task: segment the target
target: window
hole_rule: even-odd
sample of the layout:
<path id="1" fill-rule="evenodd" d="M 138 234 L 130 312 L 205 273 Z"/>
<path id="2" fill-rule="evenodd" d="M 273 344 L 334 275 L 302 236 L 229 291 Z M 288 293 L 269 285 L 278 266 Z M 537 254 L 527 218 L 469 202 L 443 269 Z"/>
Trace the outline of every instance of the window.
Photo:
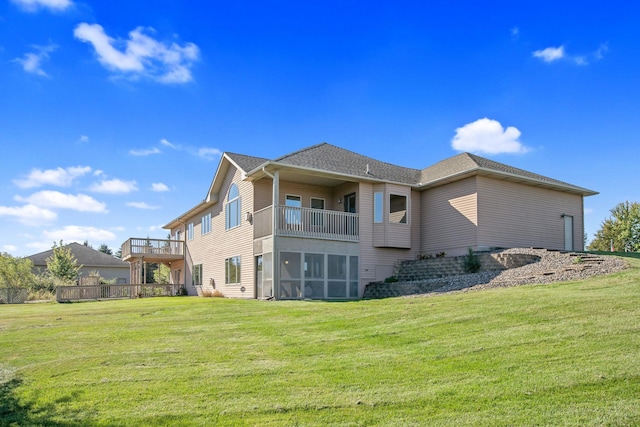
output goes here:
<path id="1" fill-rule="evenodd" d="M 407 224 L 407 196 L 391 194 L 389 204 L 389 223 L 398 223 Z"/>
<path id="2" fill-rule="evenodd" d="M 225 259 L 225 284 L 236 284 L 241 282 L 241 257 L 239 256 L 229 258 Z"/>
<path id="3" fill-rule="evenodd" d="M 194 236 L 194 225 L 193 223 L 189 223 L 187 227 L 187 240 L 193 240 Z"/>
<path id="4" fill-rule="evenodd" d="M 202 286 L 202 264 L 198 264 L 193 266 L 192 283 L 193 286 Z"/>
<path id="5" fill-rule="evenodd" d="M 211 230 L 211 213 L 209 213 L 201 217 L 201 234 L 203 235 L 208 234 Z"/>
<path id="6" fill-rule="evenodd" d="M 241 205 L 240 197 L 237 185 L 235 183 L 230 186 L 227 197 L 227 203 L 225 206 L 225 228 L 228 230 L 236 227 L 240 225 Z"/>
<path id="7" fill-rule="evenodd" d="M 383 221 L 383 193 L 381 192 L 374 192 L 374 223 L 382 223 Z"/>

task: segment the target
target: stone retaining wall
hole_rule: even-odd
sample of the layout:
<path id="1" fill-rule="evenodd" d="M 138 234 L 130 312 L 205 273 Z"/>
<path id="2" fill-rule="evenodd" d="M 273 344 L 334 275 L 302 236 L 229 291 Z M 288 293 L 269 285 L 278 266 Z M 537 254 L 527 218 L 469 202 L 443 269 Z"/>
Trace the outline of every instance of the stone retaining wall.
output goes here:
<path id="1" fill-rule="evenodd" d="M 455 275 L 466 274 L 464 267 L 464 262 L 465 256 L 459 256 L 457 257 L 451 257 L 437 258 L 403 261 L 397 263 L 394 267 L 394 276 L 401 282 L 426 280 L 445 277 Z M 539 261 L 540 257 L 535 255 L 523 254 L 483 253 L 477 255 L 481 265 L 479 272 L 502 270 L 519 267 Z"/>
<path id="2" fill-rule="evenodd" d="M 464 263 L 465 256 L 459 256 L 405 261 L 398 262 L 394 267 L 394 275 L 397 280 L 396 282 L 376 282 L 366 285 L 363 298 L 381 298 L 416 294 L 430 292 L 447 284 L 446 280 L 438 281 L 436 279 L 465 274 Z M 482 253 L 477 255 L 481 266 L 479 272 L 504 270 L 519 267 L 539 261 L 540 257 L 536 255 L 526 254 Z"/>

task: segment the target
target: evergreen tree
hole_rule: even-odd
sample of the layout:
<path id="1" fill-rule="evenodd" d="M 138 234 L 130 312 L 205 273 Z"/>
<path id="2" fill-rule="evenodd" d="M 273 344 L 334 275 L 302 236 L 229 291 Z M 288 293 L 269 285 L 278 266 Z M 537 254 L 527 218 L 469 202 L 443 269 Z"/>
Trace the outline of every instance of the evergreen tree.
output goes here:
<path id="1" fill-rule="evenodd" d="M 102 252 L 109 255 L 113 255 L 113 251 L 104 243 L 102 243 L 98 249 L 98 251 Z"/>

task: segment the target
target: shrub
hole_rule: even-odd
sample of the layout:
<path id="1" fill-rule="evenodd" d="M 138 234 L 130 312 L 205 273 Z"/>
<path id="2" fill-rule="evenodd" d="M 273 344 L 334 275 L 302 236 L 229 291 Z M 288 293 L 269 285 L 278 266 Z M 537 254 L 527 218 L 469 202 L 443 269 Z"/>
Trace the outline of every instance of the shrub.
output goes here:
<path id="1" fill-rule="evenodd" d="M 392 276 L 385 278 L 384 282 L 387 283 L 394 283 L 399 281 L 399 279 L 395 276 Z"/>
<path id="2" fill-rule="evenodd" d="M 443 252 L 440 252 L 436 254 L 436 258 L 442 258 L 446 256 L 446 252 L 442 251 Z"/>
<path id="3" fill-rule="evenodd" d="M 475 273 L 479 271 L 481 266 L 480 260 L 469 246 L 467 255 L 465 255 L 463 262 L 463 267 L 466 273 Z"/>

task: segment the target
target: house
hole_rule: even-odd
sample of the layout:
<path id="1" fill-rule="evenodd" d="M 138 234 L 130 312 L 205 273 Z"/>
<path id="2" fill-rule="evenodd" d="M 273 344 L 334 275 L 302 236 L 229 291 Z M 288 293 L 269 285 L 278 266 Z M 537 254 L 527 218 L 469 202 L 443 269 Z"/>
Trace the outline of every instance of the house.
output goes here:
<path id="1" fill-rule="evenodd" d="M 118 283 L 129 283 L 130 279 L 130 268 L 128 263 L 109 255 L 79 243 L 73 243 L 62 246 L 70 249 L 71 252 L 76 259 L 78 265 L 83 265 L 79 272 L 79 276 L 88 276 L 97 271 L 101 277 L 108 280 L 114 280 Z M 46 260 L 53 255 L 53 249 L 25 257 L 32 260 L 35 272 L 41 272 L 46 271 L 47 267 Z"/>
<path id="2" fill-rule="evenodd" d="M 232 153 L 224 153 L 204 200 L 167 224 L 171 239 L 149 243 L 148 239 L 129 239 L 122 247 L 123 258 L 132 264 L 132 280 L 143 280 L 143 262 L 162 262 L 170 266 L 172 282 L 184 284 L 190 294 L 218 290 L 228 297 L 292 299 L 345 299 L 361 297 L 367 283 L 391 277 L 395 261 L 415 259 L 422 254 L 461 255 L 471 248 L 475 251 L 514 247 L 538 247 L 559 250 L 583 250 L 583 197 L 598 194 L 593 191 L 467 153 L 462 153 L 421 170 L 390 164 L 323 142 L 273 160 Z"/>

